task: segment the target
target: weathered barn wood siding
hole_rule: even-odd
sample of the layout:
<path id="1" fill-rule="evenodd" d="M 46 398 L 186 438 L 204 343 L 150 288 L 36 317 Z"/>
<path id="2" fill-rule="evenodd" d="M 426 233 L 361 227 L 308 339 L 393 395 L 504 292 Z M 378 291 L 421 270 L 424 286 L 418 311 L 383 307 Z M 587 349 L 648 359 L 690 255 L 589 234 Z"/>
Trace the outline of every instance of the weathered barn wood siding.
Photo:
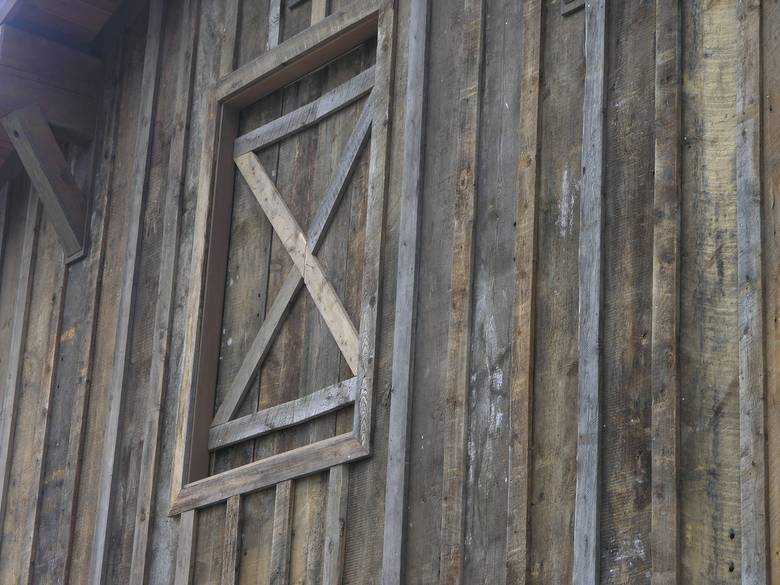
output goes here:
<path id="1" fill-rule="evenodd" d="M 83 260 L 66 266 L 56 231 L 24 175 L 0 187 L 0 382 L 2 390 L 0 480 L 0 584 L 250 585 L 695 584 L 780 585 L 780 51 L 780 4 L 768 0 L 598 1 L 564 16 L 560 0 L 395 0 L 383 34 L 240 111 L 239 136 L 335 91 L 354 92 L 331 116 L 307 111 L 303 130 L 259 148 L 258 158 L 305 234 L 346 313 L 359 330 L 367 265 L 377 231 L 366 227 L 373 144 L 364 108 L 376 106 L 364 88 L 337 89 L 350 79 L 390 64 L 389 142 L 370 457 L 169 517 L 181 385 L 194 377 L 195 349 L 186 345 L 193 269 L 198 194 L 215 130 L 216 81 L 356 0 L 152 0 L 151 9 L 95 48 L 106 65 L 96 137 L 89 145 L 66 145 L 68 166 L 90 205 L 88 247 Z M 215 409 L 235 395 L 234 380 L 294 262 L 237 168 L 232 196 L 216 202 L 230 218 L 221 327 L 205 345 L 215 347 Z M 305 286 L 296 297 L 235 409 L 238 417 L 307 396 L 355 375 Z M 208 472 L 218 473 L 352 430 L 353 406 L 211 452 Z M 333 178 L 351 169 L 327 229 L 309 231 Z M 353 168 L 341 160 L 350 148 L 358 149 Z"/>

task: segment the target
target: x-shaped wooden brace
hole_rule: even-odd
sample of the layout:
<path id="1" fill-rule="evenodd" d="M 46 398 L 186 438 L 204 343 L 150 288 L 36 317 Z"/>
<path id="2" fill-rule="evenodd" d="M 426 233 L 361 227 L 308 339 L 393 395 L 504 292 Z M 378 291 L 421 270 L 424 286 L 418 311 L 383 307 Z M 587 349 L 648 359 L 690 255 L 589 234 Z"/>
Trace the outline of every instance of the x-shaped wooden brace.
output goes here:
<path id="1" fill-rule="evenodd" d="M 236 164 L 294 263 L 266 316 L 226 396 L 214 417 L 212 427 L 228 422 L 234 415 L 267 353 L 276 334 L 301 286 L 305 284 L 353 374 L 357 373 L 359 348 L 357 331 L 335 290 L 327 278 L 315 254 L 324 239 L 324 235 L 357 164 L 359 155 L 367 141 L 370 130 L 373 94 L 368 98 L 361 115 L 346 145 L 343 157 L 333 176 L 320 206 L 307 234 L 302 230 L 254 152 L 242 153 L 234 159 Z"/>

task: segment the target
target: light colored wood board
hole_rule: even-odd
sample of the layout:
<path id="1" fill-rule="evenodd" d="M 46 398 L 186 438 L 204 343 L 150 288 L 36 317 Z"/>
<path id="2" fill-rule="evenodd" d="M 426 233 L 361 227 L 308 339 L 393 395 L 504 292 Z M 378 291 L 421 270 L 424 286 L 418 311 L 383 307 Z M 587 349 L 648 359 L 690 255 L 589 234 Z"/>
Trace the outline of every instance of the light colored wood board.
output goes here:
<path id="1" fill-rule="evenodd" d="M 384 534 L 382 578 L 383 585 L 400 585 L 403 579 L 404 551 L 404 534 L 407 486 L 407 463 L 409 444 L 409 410 L 413 376 L 418 278 L 418 246 L 420 226 L 420 209 L 423 168 L 424 122 L 425 124 L 429 3 L 425 0 L 414 4 L 410 16 L 404 135 L 403 181 L 401 188 L 394 336 L 392 378 L 392 393 L 390 411 Z"/>
<path id="2" fill-rule="evenodd" d="M 267 50 L 273 49 L 274 47 L 278 46 L 281 39 L 282 19 L 282 0 L 270 0 L 269 11 L 267 47 Z"/>
<path id="3" fill-rule="evenodd" d="M 537 230 L 537 205 L 539 182 L 540 130 L 540 91 L 543 39 L 543 10 L 541 2 L 524 3 L 522 18 L 522 74 L 521 78 L 518 191 L 515 250 L 516 261 L 514 298 L 512 312 L 512 353 L 509 407 L 511 431 L 508 485 L 506 575 L 507 583 L 525 583 L 529 564 L 529 507 L 531 503 L 531 483 L 532 408 L 534 388 L 534 327 Z"/>
<path id="4" fill-rule="evenodd" d="M 151 396 L 146 413 L 134 529 L 133 544 L 129 584 L 134 585 L 144 585 L 148 568 L 148 553 L 153 501 L 157 477 L 161 407 L 168 366 L 178 254 L 178 242 L 180 233 L 182 185 L 185 173 L 187 129 L 190 112 L 194 67 L 194 56 L 197 40 L 199 1 L 188 0 L 184 4 L 182 30 L 178 60 L 179 73 L 176 82 L 176 93 L 173 115 L 174 132 L 171 140 L 167 172 L 163 193 L 165 198 L 158 289 L 158 300 L 155 310 L 155 319 L 151 367 L 149 374 L 149 385 Z"/>
<path id="5" fill-rule="evenodd" d="M 77 259 L 83 254 L 86 220 L 86 212 L 82 194 L 73 177 L 67 167 L 65 159 L 49 126 L 38 108 L 34 107 L 15 111 L 5 116 L 2 122 L 34 186 L 49 219 L 56 228 L 64 247 L 67 259 Z"/>
<path id="6" fill-rule="evenodd" d="M 241 67 L 221 81 L 217 90 L 217 97 L 233 107 L 243 107 L 317 69 L 376 34 L 377 4 L 372 1 L 352 10 L 335 13 Z"/>
<path id="7" fill-rule="evenodd" d="M 345 434 L 259 460 L 247 465 L 190 483 L 180 491 L 178 499 L 173 502 L 171 509 L 171 515 L 179 514 L 187 510 L 205 507 L 224 500 L 233 495 L 256 491 L 287 480 L 306 476 L 339 464 L 358 460 L 366 456 L 366 452 L 358 442 L 349 434 Z"/>
<path id="8" fill-rule="evenodd" d="M 173 585 L 191 585 L 191 578 L 195 561 L 196 536 L 195 532 L 197 511 L 191 510 L 181 514 L 179 521 L 179 536 L 177 544 L 174 578 Z"/>
<path id="9" fill-rule="evenodd" d="M 358 356 L 358 341 L 356 329 L 317 258 L 313 255 L 310 244 L 282 197 L 254 154 L 250 153 L 236 158 L 236 164 L 255 195 L 302 276 L 305 284 L 353 372 L 357 372 Z"/>
<path id="10" fill-rule="evenodd" d="M 739 346 L 740 471 L 741 577 L 743 585 L 757 585 L 767 583 L 768 576 L 767 541 L 767 482 L 765 365 L 764 346 L 764 297 L 762 264 L 761 163 L 762 136 L 761 131 L 761 0 L 739 0 L 737 6 L 736 113 L 737 267 Z"/>
<path id="11" fill-rule="evenodd" d="M 223 550 L 222 571 L 220 585 L 236 585 L 239 567 L 241 542 L 240 538 L 241 528 L 241 495 L 235 495 L 227 500 Z"/>
<path id="12" fill-rule="evenodd" d="M 681 6 L 677 1 L 657 0 L 655 7 L 656 18 L 655 31 L 656 50 L 655 55 L 655 159 L 653 255 L 653 298 L 651 342 L 652 393 L 653 397 L 651 435 L 652 439 L 652 469 L 651 568 L 653 585 L 677 585 L 679 573 L 679 543 L 678 480 L 680 423 L 679 418 L 679 319 L 681 155 L 681 113 L 682 55 Z"/>
<path id="13" fill-rule="evenodd" d="M 15 418 L 22 381 L 24 348 L 29 320 L 30 301 L 35 265 L 35 258 L 41 214 L 41 205 L 31 189 L 29 192 L 23 245 L 21 255 L 22 260 L 17 283 L 13 322 L 10 339 L 10 349 L 4 394 L 2 414 L 0 421 L 0 476 L 0 521 L 4 518 L 6 510 L 12 458 Z"/>
<path id="14" fill-rule="evenodd" d="M 467 479 L 466 458 L 466 443 L 471 365 L 470 356 L 471 347 L 474 274 L 475 222 L 477 195 L 478 150 L 482 80 L 484 19 L 485 6 L 483 0 L 465 0 L 459 59 L 463 70 L 459 100 L 459 122 L 456 147 L 457 155 L 453 249 L 448 339 L 447 344 L 447 415 L 444 448 L 439 583 L 443 585 L 459 584 L 463 582 L 463 561 L 465 544 L 465 484 Z"/>
<path id="15" fill-rule="evenodd" d="M 290 567 L 290 552 L 292 535 L 291 526 L 293 510 L 293 484 L 290 479 L 277 484 L 274 511 L 270 585 L 288 585 L 290 581 L 289 571 Z"/>
<path id="16" fill-rule="evenodd" d="M 330 469 L 328 484 L 328 496 L 325 523 L 325 534 L 323 568 L 321 581 L 323 585 L 341 585 L 342 581 L 345 546 L 345 534 L 347 507 L 349 471 L 346 465 L 339 465 Z"/>
<path id="17" fill-rule="evenodd" d="M 234 157 L 253 151 L 257 151 L 296 133 L 304 130 L 318 123 L 327 117 L 350 105 L 371 91 L 374 84 L 375 71 L 372 67 L 314 101 L 246 134 L 238 137 L 234 144 Z"/>
<path id="18" fill-rule="evenodd" d="M 606 25 L 606 1 L 596 0 L 585 6 L 585 57 L 586 61 L 585 90 L 583 103 L 582 188 L 580 206 L 579 280 L 580 286 L 578 412 L 577 476 L 574 533 L 573 584 L 578 585 L 596 585 L 599 581 L 599 516 L 600 512 L 601 360 L 600 349 L 601 341 L 603 188 Z"/>
<path id="19" fill-rule="evenodd" d="M 126 372 L 129 356 L 130 334 L 135 302 L 136 274 L 139 263 L 141 234 L 143 221 L 147 175 L 150 157 L 154 115 L 156 104 L 165 7 L 163 0 L 155 0 L 151 3 L 147 31 L 138 119 L 139 127 L 135 145 L 135 157 L 130 188 L 130 202 L 129 221 L 122 286 L 119 303 L 119 319 L 117 329 L 107 415 L 101 460 L 101 470 L 90 572 L 90 585 L 100 585 L 104 579 L 110 517 L 115 486 L 116 458 L 122 412 L 123 408 Z"/>
<path id="20" fill-rule="evenodd" d="M 213 450 L 223 448 L 236 443 L 299 424 L 332 412 L 354 403 L 357 392 L 357 378 L 352 378 L 343 382 L 337 383 L 297 399 L 241 417 L 211 428 L 209 434 L 209 449 Z"/>
<path id="21" fill-rule="evenodd" d="M 225 77 L 234 71 L 236 58 L 237 49 L 240 7 L 240 0 L 228 0 L 224 5 L 224 10 L 222 22 L 223 29 L 222 32 L 221 45 L 224 57 L 220 59 L 219 68 L 219 73 L 220 77 Z"/>
<path id="22" fill-rule="evenodd" d="M 221 424 L 228 421 L 235 413 L 259 367 L 266 355 L 274 338 L 303 282 L 300 272 L 293 268 L 288 274 L 268 312 L 238 371 L 230 389 L 217 410 L 212 425 Z M 318 250 L 325 234 L 356 165 L 361 151 L 367 140 L 370 123 L 368 104 L 347 144 L 342 162 L 337 169 L 308 231 L 307 238 L 314 253 Z"/>
<path id="23" fill-rule="evenodd" d="M 0 274 L 5 260 L 6 239 L 6 235 L 8 232 L 8 217 L 10 182 L 5 182 L 0 189 Z"/>
<path id="24" fill-rule="evenodd" d="M 322 20 L 327 16 L 328 8 L 328 0 L 312 0 L 311 15 L 311 23 L 312 25 Z"/>

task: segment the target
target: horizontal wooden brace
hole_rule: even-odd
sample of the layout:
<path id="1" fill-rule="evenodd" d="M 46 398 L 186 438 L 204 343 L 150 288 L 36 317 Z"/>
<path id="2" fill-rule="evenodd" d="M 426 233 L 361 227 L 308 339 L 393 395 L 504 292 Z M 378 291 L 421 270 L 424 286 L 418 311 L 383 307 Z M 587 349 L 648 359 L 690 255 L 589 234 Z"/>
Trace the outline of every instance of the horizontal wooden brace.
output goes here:
<path id="1" fill-rule="evenodd" d="M 366 457 L 370 452 L 350 433 L 346 433 L 267 458 L 208 477 L 186 485 L 180 490 L 173 502 L 170 512 L 171 517 L 189 510 L 203 508 L 221 502 L 232 496 L 259 490 L 287 480 L 303 477 L 343 463 L 350 462 Z"/>
<path id="2" fill-rule="evenodd" d="M 357 377 L 346 380 L 332 385 L 295 400 L 289 401 L 213 427 L 209 431 L 209 451 L 217 450 L 237 443 L 296 425 L 338 410 L 354 403 L 358 390 Z"/>
<path id="3" fill-rule="evenodd" d="M 234 157 L 265 148 L 294 134 L 309 128 L 329 116 L 348 106 L 369 93 L 374 84 L 375 68 L 372 67 L 314 101 L 252 131 L 237 138 L 234 144 Z"/>

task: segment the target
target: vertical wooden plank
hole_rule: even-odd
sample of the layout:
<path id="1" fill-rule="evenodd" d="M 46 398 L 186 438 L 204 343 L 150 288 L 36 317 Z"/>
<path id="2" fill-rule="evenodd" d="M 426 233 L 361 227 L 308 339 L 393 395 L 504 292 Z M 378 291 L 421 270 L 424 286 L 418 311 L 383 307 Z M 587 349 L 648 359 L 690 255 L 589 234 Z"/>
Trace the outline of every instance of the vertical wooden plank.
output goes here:
<path id="1" fill-rule="evenodd" d="M 426 88 L 426 64 L 429 6 L 428 0 L 421 0 L 412 4 L 408 29 L 409 36 L 404 137 L 396 293 L 395 322 L 393 347 L 392 388 L 389 421 L 389 430 L 385 501 L 382 581 L 383 585 L 400 585 L 403 581 L 403 559 L 407 477 L 409 410 L 412 382 L 418 270 L 418 248 L 423 160 L 424 120 Z"/>
<path id="2" fill-rule="evenodd" d="M 241 496 L 237 495 L 227 499 L 223 551 L 223 556 L 221 580 L 221 585 L 236 585 L 238 573 L 240 556 L 240 548 Z"/>
<path id="3" fill-rule="evenodd" d="M 737 0 L 737 126 L 736 149 L 738 324 L 739 330 L 740 494 L 742 585 L 767 584 L 767 554 L 766 429 L 763 301 L 761 186 L 761 0 Z"/>
<path id="4" fill-rule="evenodd" d="M 325 533 L 324 554 L 322 574 L 322 585 L 341 585 L 342 581 L 344 555 L 345 547 L 345 532 L 349 475 L 348 465 L 340 465 L 330 468 L 327 497 L 327 505 L 325 521 Z"/>
<path id="5" fill-rule="evenodd" d="M 51 401 L 56 381 L 55 374 L 59 356 L 60 340 L 65 295 L 68 281 L 68 271 L 63 267 L 59 268 L 58 282 L 51 302 L 52 314 L 49 331 L 48 350 L 43 375 L 40 399 L 39 419 L 35 422 L 36 434 L 36 444 L 32 462 L 35 467 L 32 485 L 35 489 L 30 510 L 32 518 L 27 524 L 32 530 L 23 548 L 23 559 L 20 567 L 18 583 L 22 585 L 29 585 L 33 584 L 34 554 L 38 534 L 44 462 L 46 455 L 46 448 L 49 426 Z M 55 261 L 61 261 L 58 257 Z"/>
<path id="6" fill-rule="evenodd" d="M 520 113 L 517 227 L 515 250 L 516 263 L 513 320 L 512 368 L 510 398 L 510 421 L 511 427 L 508 483 L 507 548 L 507 583 L 525 584 L 528 568 L 529 546 L 529 510 L 531 494 L 531 455 L 534 342 L 533 338 L 535 298 L 537 206 L 539 178 L 538 162 L 540 147 L 540 89 L 543 42 L 543 9 L 540 0 L 529 0 L 523 4 L 523 44 Z"/>
<path id="7" fill-rule="evenodd" d="M 656 0 L 655 147 L 653 263 L 652 335 L 651 344 L 652 396 L 652 451 L 651 568 L 653 585 L 674 585 L 678 582 L 679 562 L 679 517 L 677 504 L 679 427 L 679 351 L 678 342 L 680 293 L 679 289 L 681 144 L 681 101 L 680 97 L 682 54 L 681 3 L 676 0 Z"/>
<path id="8" fill-rule="evenodd" d="M 328 6 L 328 0 L 312 0 L 311 15 L 311 23 L 312 25 L 318 22 L 323 19 L 327 16 Z"/>
<path id="9" fill-rule="evenodd" d="M 290 581 L 289 577 L 290 563 L 291 541 L 292 534 L 291 530 L 293 507 L 293 484 L 291 479 L 277 484 L 274 511 L 272 547 L 271 554 L 271 570 L 270 585 L 288 585 Z"/>
<path id="10" fill-rule="evenodd" d="M 136 279 L 139 258 L 141 235 L 154 115 L 158 86 L 158 73 L 161 53 L 162 31 L 165 4 L 164 0 L 152 0 L 150 9 L 146 40 L 139 112 L 139 127 L 136 141 L 130 197 L 129 224 L 123 273 L 123 284 L 120 295 L 116 341 L 114 351 L 113 368 L 109 390 L 109 404 L 104 436 L 99 490 L 90 566 L 90 585 L 99 585 L 103 582 L 108 544 L 107 540 L 112 508 L 117 451 L 123 406 L 125 379 L 129 354 L 131 324 L 134 312 Z"/>
<path id="11" fill-rule="evenodd" d="M 4 184 L 0 189 L 0 271 L 2 270 L 5 254 L 5 246 L 6 234 L 8 230 L 8 214 L 10 183 L 10 181 Z"/>
<path id="12" fill-rule="evenodd" d="M 179 533 L 174 578 L 174 585 L 190 585 L 191 583 L 195 557 L 195 533 L 196 511 L 192 510 L 181 514 L 179 521 Z"/>
<path id="13" fill-rule="evenodd" d="M 579 356 L 577 467 L 573 572 L 573 585 L 595 585 L 599 582 L 600 444 L 600 340 L 602 281 L 603 174 L 605 79 L 606 0 L 595 0 L 585 5 L 585 44 L 586 66 L 583 109 L 582 186 L 580 206 L 579 273 L 580 300 L 579 305 Z"/>
<path id="14" fill-rule="evenodd" d="M 267 46 L 267 50 L 276 47 L 279 43 L 281 39 L 282 25 L 281 21 L 282 5 L 282 0 L 270 0 L 269 13 L 268 29 Z"/>
<path id="15" fill-rule="evenodd" d="M 451 292 L 447 349 L 447 417 L 444 447 L 441 537 L 439 563 L 439 584 L 452 585 L 463 583 L 463 575 L 466 463 L 466 436 L 470 379 L 470 355 L 472 327 L 474 265 L 474 233 L 477 198 L 476 179 L 478 160 L 479 120 L 482 80 L 484 17 L 485 6 L 483 0 L 465 0 L 461 42 L 461 65 L 464 71 L 459 100 L 459 122 L 457 140 L 457 156 Z"/>
<path id="16" fill-rule="evenodd" d="M 41 213 L 41 206 L 31 187 L 29 191 L 22 255 L 21 268 L 17 284 L 10 344 L 10 353 L 8 357 L 8 367 L 5 385 L 2 415 L 0 422 L 0 520 L 4 519 L 7 500 L 13 443 L 14 421 L 22 380 L 23 359 L 29 314 L 29 309 L 35 263 L 35 257 Z"/>
<path id="17" fill-rule="evenodd" d="M 143 585 L 146 577 L 149 537 L 158 461 L 161 406 L 167 373 L 172 321 L 181 215 L 180 209 L 186 158 L 189 119 L 194 68 L 194 54 L 197 44 L 198 17 L 200 3 L 196 0 L 186 0 L 183 10 L 182 35 L 179 53 L 179 74 L 177 80 L 173 122 L 174 132 L 170 147 L 168 166 L 164 190 L 165 200 L 158 291 L 149 382 L 151 397 L 147 408 L 134 527 L 133 547 L 129 583 L 133 585 Z"/>

